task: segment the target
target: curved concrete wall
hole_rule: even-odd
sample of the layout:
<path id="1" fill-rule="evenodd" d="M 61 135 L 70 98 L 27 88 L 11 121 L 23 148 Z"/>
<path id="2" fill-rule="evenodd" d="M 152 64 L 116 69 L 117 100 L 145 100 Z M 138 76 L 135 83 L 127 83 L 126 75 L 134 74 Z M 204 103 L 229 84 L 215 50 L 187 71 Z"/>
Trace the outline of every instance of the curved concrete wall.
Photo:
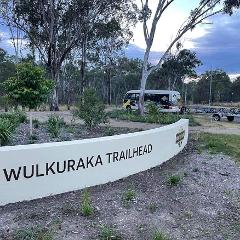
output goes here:
<path id="1" fill-rule="evenodd" d="M 120 179 L 128 176 L 151 168 L 161 164 L 180 152 L 187 143 L 188 137 L 188 120 L 181 120 L 173 124 L 166 126 L 141 132 L 91 139 L 54 143 L 49 143 L 19 146 L 0 147 L 0 205 L 39 198 L 47 196 L 80 189 L 91 186 L 102 184 Z"/>

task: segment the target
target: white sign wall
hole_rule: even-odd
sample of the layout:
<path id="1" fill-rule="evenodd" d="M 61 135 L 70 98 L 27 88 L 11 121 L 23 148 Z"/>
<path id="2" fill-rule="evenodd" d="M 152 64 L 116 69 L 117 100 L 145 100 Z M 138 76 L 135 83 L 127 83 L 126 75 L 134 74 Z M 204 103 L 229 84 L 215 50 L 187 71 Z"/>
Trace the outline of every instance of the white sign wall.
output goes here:
<path id="1" fill-rule="evenodd" d="M 65 142 L 37 144 L 32 145 L 0 147 L 0 205 L 39 198 L 80 189 L 91 186 L 102 184 L 120 179 L 156 166 L 168 160 L 182 150 L 187 143 L 188 137 L 188 120 L 181 120 L 176 123 L 163 127 L 146 131 L 114 136 Z"/>

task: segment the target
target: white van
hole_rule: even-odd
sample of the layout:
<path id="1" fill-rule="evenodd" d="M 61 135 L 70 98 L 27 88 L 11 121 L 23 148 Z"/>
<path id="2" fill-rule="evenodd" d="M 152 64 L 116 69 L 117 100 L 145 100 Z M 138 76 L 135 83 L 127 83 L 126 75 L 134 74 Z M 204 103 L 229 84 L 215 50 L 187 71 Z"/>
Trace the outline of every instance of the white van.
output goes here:
<path id="1" fill-rule="evenodd" d="M 144 99 L 145 104 L 144 105 L 146 106 L 148 102 L 152 102 L 156 104 L 158 107 L 160 112 L 180 112 L 181 104 L 180 105 L 181 100 L 181 96 L 179 92 L 175 91 L 163 90 L 145 90 Z M 126 109 L 138 110 L 138 106 L 140 90 L 132 90 L 127 92 L 124 98 L 123 103 L 123 107 Z"/>

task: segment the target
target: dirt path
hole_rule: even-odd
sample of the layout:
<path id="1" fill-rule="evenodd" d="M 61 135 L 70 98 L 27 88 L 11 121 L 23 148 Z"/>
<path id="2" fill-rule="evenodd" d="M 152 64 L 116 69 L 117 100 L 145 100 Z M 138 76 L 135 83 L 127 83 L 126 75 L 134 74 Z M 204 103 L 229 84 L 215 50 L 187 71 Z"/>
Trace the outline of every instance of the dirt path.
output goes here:
<path id="1" fill-rule="evenodd" d="M 145 172 L 140 173 L 119 181 L 95 187 L 89 189 L 94 212 L 91 217 L 84 217 L 80 212 L 82 190 L 43 199 L 0 207 L 0 240 L 11 240 L 18 229 L 24 230 L 37 227 L 50 231 L 55 240 L 93 240 L 100 239 L 99 235 L 103 225 L 110 226 L 115 229 L 122 240 L 153 240 L 153 234 L 156 229 L 167 234 L 171 240 L 222 240 L 227 239 L 240 240 L 240 170 L 231 158 L 223 155 L 210 155 L 206 152 L 199 154 L 193 150 L 191 142 L 187 150 L 160 166 Z M 123 201 L 123 195 L 130 187 L 135 194 L 133 201 L 127 203 Z M 175 186 L 168 186 L 169 177 L 173 174 L 179 174 L 180 182 Z"/>
<path id="2" fill-rule="evenodd" d="M 196 116 L 197 121 L 202 125 L 200 126 L 194 127 L 190 127 L 190 132 L 206 132 L 220 134 L 235 134 L 240 135 L 240 123 L 238 122 L 229 122 L 225 120 L 220 121 L 220 122 L 213 121 L 212 122 L 210 117 L 206 116 Z M 134 122 L 119 120 L 110 119 L 110 126 L 115 127 L 137 128 L 145 130 L 159 127 L 162 125 L 157 124 L 153 124 L 137 122 Z M 31 112 L 32 116 L 42 122 L 47 121 L 48 117 L 52 114 L 53 114 L 52 112 Z M 71 123 L 72 120 L 73 122 L 73 117 L 70 111 L 61 111 L 63 112 L 58 112 L 54 113 L 55 114 L 62 116 L 67 123 Z M 75 119 L 75 122 L 79 123 L 83 123 L 83 121 Z"/>

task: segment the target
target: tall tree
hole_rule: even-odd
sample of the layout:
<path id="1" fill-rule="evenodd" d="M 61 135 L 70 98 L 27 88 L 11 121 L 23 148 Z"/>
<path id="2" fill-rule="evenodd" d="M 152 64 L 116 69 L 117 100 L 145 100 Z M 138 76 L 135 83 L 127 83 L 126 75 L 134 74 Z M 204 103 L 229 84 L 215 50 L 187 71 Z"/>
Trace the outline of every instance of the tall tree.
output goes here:
<path id="1" fill-rule="evenodd" d="M 210 95 L 210 84 L 211 86 L 212 92 L 210 102 L 216 102 L 231 101 L 231 86 L 232 84 L 228 75 L 222 70 L 215 70 L 213 71 L 208 71 L 202 75 L 198 83 L 197 84 L 195 94 L 195 100 L 199 103 L 206 103 L 209 101 Z"/>
<path id="2" fill-rule="evenodd" d="M 123 13 L 132 11 L 134 6 L 131 0 L 75 0 L 71 1 L 67 0 L 25 0 L 17 1 L 11 0 L 9 1 L 1 0 L 1 12 L 4 19 L 11 24 L 25 33 L 32 46 L 36 47 L 42 59 L 47 66 L 52 79 L 55 79 L 55 88 L 52 101 L 52 110 L 58 110 L 58 87 L 60 70 L 63 62 L 72 51 L 78 47 L 81 48 L 85 38 L 90 33 L 95 31 L 98 23 L 106 23 L 111 22 L 114 17 L 115 13 Z M 122 17 L 126 16 L 124 13 Z"/>
<path id="3" fill-rule="evenodd" d="M 139 108 L 141 114 L 144 114 L 144 92 L 146 87 L 146 83 L 149 76 L 152 72 L 162 67 L 166 57 L 175 44 L 177 44 L 184 34 L 193 29 L 199 24 L 203 22 L 206 19 L 216 14 L 225 12 L 232 13 L 233 7 L 239 7 L 239 0 L 200 0 L 195 9 L 192 10 L 189 16 L 179 29 L 174 39 L 170 43 L 163 55 L 159 59 L 158 63 L 156 65 L 149 67 L 149 57 L 158 23 L 163 15 L 176 0 L 158 0 L 158 4 L 153 16 L 150 26 L 152 26 L 149 29 L 149 21 L 151 18 L 152 11 L 149 7 L 149 0 L 141 0 L 142 4 L 142 7 L 140 19 L 143 23 L 143 31 L 145 39 L 146 44 L 146 48 L 144 56 L 144 60 L 143 65 L 141 82 Z M 221 3 L 226 5 L 221 6 Z"/>
<path id="4" fill-rule="evenodd" d="M 240 101 L 240 77 L 238 77 L 232 84 L 232 88 L 231 93 L 232 97 L 231 101 Z"/>
<path id="5" fill-rule="evenodd" d="M 169 54 L 166 58 L 162 66 L 162 68 L 160 68 L 160 73 L 162 77 L 162 78 L 166 78 L 168 81 L 168 89 L 171 90 L 175 90 L 177 86 L 182 85 L 183 82 L 186 77 L 196 77 L 196 73 L 195 69 L 202 64 L 200 60 L 196 57 L 196 53 L 186 49 L 184 49 L 180 51 L 175 55 Z"/>

